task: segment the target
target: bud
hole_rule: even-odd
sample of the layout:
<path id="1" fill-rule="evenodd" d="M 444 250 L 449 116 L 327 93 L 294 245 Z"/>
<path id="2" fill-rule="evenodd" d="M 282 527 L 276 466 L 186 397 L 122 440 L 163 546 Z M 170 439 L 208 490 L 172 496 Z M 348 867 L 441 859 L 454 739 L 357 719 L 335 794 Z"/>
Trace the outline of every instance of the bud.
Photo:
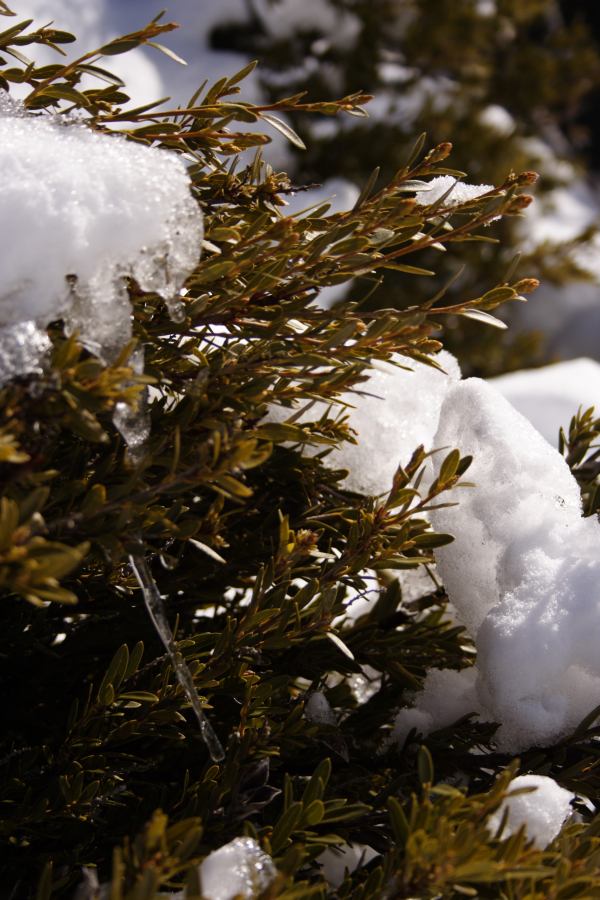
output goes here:
<path id="1" fill-rule="evenodd" d="M 526 294 L 534 292 L 540 285 L 540 281 L 536 278 L 523 278 L 513 285 L 514 290 L 521 294 Z"/>
<path id="2" fill-rule="evenodd" d="M 433 149 L 428 156 L 427 162 L 439 162 L 445 160 L 450 154 L 453 148 L 452 142 L 442 142 Z"/>
<path id="3" fill-rule="evenodd" d="M 534 199 L 531 195 L 520 195 L 513 198 L 506 212 L 511 213 L 515 213 L 525 209 L 530 206 Z"/>
<path id="4" fill-rule="evenodd" d="M 538 181 L 539 177 L 538 173 L 531 171 L 527 171 L 520 174 L 517 179 L 517 184 L 521 186 L 529 185 L 533 185 Z"/>

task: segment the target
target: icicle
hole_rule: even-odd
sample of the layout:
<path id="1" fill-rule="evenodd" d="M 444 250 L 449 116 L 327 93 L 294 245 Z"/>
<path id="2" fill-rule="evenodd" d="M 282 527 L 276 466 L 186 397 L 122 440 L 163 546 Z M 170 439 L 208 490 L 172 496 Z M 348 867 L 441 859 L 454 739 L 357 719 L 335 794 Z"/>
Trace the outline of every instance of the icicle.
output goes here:
<path id="1" fill-rule="evenodd" d="M 113 418 L 114 425 L 123 437 L 127 445 L 130 457 L 134 463 L 138 463 L 142 457 L 146 443 L 150 435 L 150 418 L 148 412 L 148 390 L 146 387 L 138 397 L 135 409 L 125 402 L 118 402 L 115 407 Z M 130 356 L 129 364 L 136 374 L 142 374 L 144 370 L 144 347 L 137 347 Z"/>
<path id="2" fill-rule="evenodd" d="M 185 692 L 198 721 L 202 737 L 213 761 L 221 761 L 225 756 L 223 748 L 217 736 L 209 722 L 201 706 L 191 673 L 182 655 L 176 646 L 171 628 L 167 618 L 163 602 L 146 560 L 143 556 L 130 554 L 129 558 L 130 564 L 142 591 L 147 610 L 159 636 L 167 651 L 177 678 Z"/>

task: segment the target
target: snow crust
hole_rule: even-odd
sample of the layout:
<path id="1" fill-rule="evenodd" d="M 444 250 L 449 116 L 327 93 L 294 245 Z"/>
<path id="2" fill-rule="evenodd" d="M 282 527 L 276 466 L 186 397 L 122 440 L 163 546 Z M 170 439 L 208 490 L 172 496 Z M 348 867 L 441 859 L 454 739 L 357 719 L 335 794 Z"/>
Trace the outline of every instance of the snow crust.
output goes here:
<path id="1" fill-rule="evenodd" d="M 93 132 L 83 125 L 57 117 L 25 115 L 4 101 L 0 122 L 0 226 L 3 236 L 3 264 L 0 274 L 0 323 L 2 348 L 11 346 L 20 328 L 44 327 L 55 318 L 64 318 L 70 331 L 77 329 L 88 347 L 108 358 L 131 337 L 131 311 L 124 279 L 132 276 L 143 290 L 159 293 L 177 313 L 177 293 L 199 259 L 202 234 L 202 215 L 190 192 L 190 182 L 182 161 L 174 154 Z M 14 361 L 12 374 L 19 374 L 26 364 L 16 359 L 15 352 L 3 349 Z"/>
<path id="2" fill-rule="evenodd" d="M 491 384 L 523 415 L 527 418 L 552 446 L 557 446 L 559 428 L 563 427 L 567 433 L 570 420 L 581 405 L 583 410 L 594 406 L 600 415 L 600 364 L 588 358 L 581 358 L 535 369 L 515 372 L 489 380 Z"/>
<path id="3" fill-rule="evenodd" d="M 203 897 L 207 900 L 233 900 L 238 897 L 247 900 L 257 897 L 265 891 L 277 875 L 277 871 L 271 857 L 262 850 L 255 839 L 247 837 L 239 837 L 209 854 L 200 866 L 200 877 Z"/>
<path id="4" fill-rule="evenodd" d="M 538 849 L 543 849 L 549 845 L 558 834 L 572 810 L 570 805 L 575 795 L 559 786 L 551 777 L 532 775 L 522 775 L 513 779 L 510 785 L 510 792 L 497 811 L 488 820 L 487 826 L 491 833 L 497 832 L 505 812 L 508 813 L 507 821 L 501 835 L 502 839 L 509 838 L 524 825 L 528 837 Z"/>

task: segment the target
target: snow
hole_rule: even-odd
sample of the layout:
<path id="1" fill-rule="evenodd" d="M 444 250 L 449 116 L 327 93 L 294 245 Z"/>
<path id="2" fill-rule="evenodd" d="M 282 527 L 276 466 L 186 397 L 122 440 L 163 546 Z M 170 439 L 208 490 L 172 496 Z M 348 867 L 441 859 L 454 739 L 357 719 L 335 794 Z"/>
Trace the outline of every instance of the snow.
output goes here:
<path id="1" fill-rule="evenodd" d="M 528 419 L 550 444 L 556 448 L 560 426 L 568 433 L 569 422 L 580 406 L 584 410 L 593 406 L 600 416 L 600 364 L 588 358 L 581 358 L 535 369 L 513 372 L 489 381 L 517 410 Z"/>
<path id="2" fill-rule="evenodd" d="M 497 6 L 495 0 L 476 0 L 476 12 L 480 17 L 485 18 L 494 16 L 497 12 Z"/>
<path id="3" fill-rule="evenodd" d="M 434 731 L 450 726 L 467 714 L 480 712 L 481 705 L 476 693 L 476 685 L 477 671 L 472 667 L 460 671 L 435 669 L 427 673 L 423 690 L 415 698 L 416 705 L 410 708 L 402 709 L 396 717 L 392 737 L 402 747 L 410 731 L 414 728 L 418 734 L 425 737 Z"/>
<path id="4" fill-rule="evenodd" d="M 233 22 L 248 23 L 247 8 L 242 0 L 169 0 L 156 7 L 149 6 L 146 0 L 96 0 L 85 5 L 79 0 L 21 0 L 18 11 L 20 17 L 34 18 L 36 27 L 54 20 L 55 27 L 70 31 L 78 37 L 76 48 L 81 51 L 98 47 L 123 34 L 138 30 L 148 23 L 161 9 L 166 10 L 162 22 L 177 22 L 182 28 L 158 37 L 158 42 L 166 45 L 187 62 L 187 66 L 178 65 L 172 59 L 150 48 L 140 47 L 121 55 L 102 59 L 102 66 L 122 78 L 135 105 L 152 102 L 169 95 L 177 104 L 185 104 L 205 79 L 212 83 L 224 75 L 233 75 L 249 61 L 248 57 L 240 53 L 212 50 L 210 36 L 216 25 Z M 56 63 L 59 58 L 56 53 L 44 47 L 26 48 L 38 64 Z M 244 86 L 244 99 L 257 102 L 262 98 L 257 77 L 248 78 Z M 71 55 L 74 50 L 67 45 L 67 52 Z"/>
<path id="5" fill-rule="evenodd" d="M 442 351 L 435 359 L 444 371 L 396 354 L 393 359 L 394 363 L 383 363 L 371 369 L 365 381 L 354 389 L 361 393 L 347 392 L 340 396 L 341 404 L 348 404 L 349 425 L 357 435 L 357 444 L 345 442 L 335 447 L 323 460 L 328 467 L 349 471 L 343 485 L 349 489 L 363 494 L 379 495 L 389 492 L 397 467 L 408 463 L 413 452 L 420 444 L 431 450 L 443 400 L 448 389 L 461 376 L 458 364 L 452 354 Z M 328 409 L 324 403 L 315 403 L 295 421 L 316 423 Z M 272 407 L 269 414 L 270 420 L 283 421 L 295 413 L 283 407 Z M 337 410 L 332 406 L 329 415 L 336 416 Z"/>
<path id="6" fill-rule="evenodd" d="M 545 745 L 566 736 L 597 704 L 600 693 L 600 661 L 597 655 L 597 635 L 600 622 L 600 560 L 597 553 L 598 522 L 581 518 L 579 489 L 563 458 L 493 387 L 477 379 L 469 379 L 451 387 L 442 408 L 435 446 L 450 444 L 475 457 L 467 478 L 474 484 L 448 495 L 459 505 L 430 512 L 433 529 L 455 534 L 456 542 L 436 552 L 438 571 L 460 619 L 474 637 L 477 650 L 476 694 L 481 718 L 501 723 L 497 738 L 501 748 L 514 752 L 535 745 Z M 440 727 L 439 702 L 453 703 L 451 682 L 432 677 L 423 694 L 416 698 L 416 708 L 432 717 L 425 727 Z"/>
<path id="7" fill-rule="evenodd" d="M 417 202 L 422 205 L 433 205 L 451 189 L 451 193 L 443 200 L 443 206 L 450 207 L 460 205 L 472 201 L 494 189 L 493 185 L 472 185 L 462 182 L 451 176 L 446 175 L 433 178 L 423 187 L 418 189 L 415 194 Z"/>
<path id="8" fill-rule="evenodd" d="M 344 880 L 347 872 L 351 874 L 360 868 L 366 865 L 379 855 L 373 848 L 365 844 L 353 843 L 346 843 L 341 846 L 325 850 L 317 859 L 322 868 L 323 877 L 334 888 L 340 887 Z"/>
<path id="9" fill-rule="evenodd" d="M 508 546 L 525 547 L 531 534 L 543 530 L 551 533 L 550 525 L 562 523 L 567 509 L 574 518 L 580 516 L 580 496 L 578 487 L 565 461 L 493 387 L 478 379 L 468 379 L 451 387 L 443 406 L 434 445 L 458 447 L 463 454 L 473 455 L 474 459 L 466 477 L 477 487 L 461 489 L 446 498 L 458 502 L 458 506 L 432 511 L 431 518 L 435 530 L 455 534 L 456 540 L 436 553 L 438 568 L 443 582 L 465 625 L 474 635 L 491 608 L 498 603 L 502 591 L 513 586 L 504 557 Z M 565 537 L 561 527 L 557 540 Z"/>
<path id="10" fill-rule="evenodd" d="M 239 837 L 206 856 L 200 867 L 200 874 L 202 895 L 205 900 L 233 900 L 238 897 L 250 900 L 262 894 L 276 877 L 277 871 L 271 857 L 262 850 L 255 839 L 247 837 Z"/>
<path id="11" fill-rule="evenodd" d="M 558 834 L 572 810 L 571 805 L 574 795 L 560 786 L 550 777 L 534 775 L 522 775 L 513 779 L 510 784 L 510 792 L 497 811 L 488 819 L 487 828 L 494 835 L 500 826 L 504 812 L 508 813 L 507 821 L 500 839 L 508 838 L 517 832 L 521 827 L 525 826 L 528 839 L 539 849 L 543 849 L 549 845 Z"/>
<path id="12" fill-rule="evenodd" d="M 496 104 L 489 104 L 481 110 L 478 116 L 478 120 L 479 124 L 487 128 L 499 136 L 504 137 L 508 137 L 516 131 L 517 124 L 514 118 L 503 106 Z"/>
<path id="13" fill-rule="evenodd" d="M 3 236 L 3 265 L 0 274 L 0 327 L 43 325 L 63 316 L 70 330 L 77 329 L 87 346 L 108 358 L 131 337 L 131 313 L 125 279 L 132 276 L 143 290 L 159 293 L 174 309 L 179 289 L 198 261 L 202 235 L 202 215 L 190 192 L 190 182 L 183 162 L 174 154 L 94 132 L 80 124 L 55 117 L 11 115 L 9 109 L 0 118 L 0 226 Z"/>
<path id="14" fill-rule="evenodd" d="M 359 17 L 349 12 L 340 10 L 327 0 L 303 0 L 302 4 L 295 0 L 282 0 L 275 4 L 268 0 L 256 0 L 255 7 L 264 26 L 270 35 L 279 39 L 284 39 L 295 33 L 308 32 L 315 32 L 326 36 L 335 47 L 349 50 L 354 46 L 361 30 L 361 23 Z"/>
<path id="15" fill-rule="evenodd" d="M 327 215 L 331 215 L 352 209 L 358 199 L 360 192 L 358 187 L 346 179 L 337 177 L 328 180 L 321 185 L 304 190 L 299 190 L 293 194 L 286 196 L 286 207 L 282 210 L 287 215 L 296 215 L 312 208 L 316 208 L 326 203 L 331 205 Z"/>

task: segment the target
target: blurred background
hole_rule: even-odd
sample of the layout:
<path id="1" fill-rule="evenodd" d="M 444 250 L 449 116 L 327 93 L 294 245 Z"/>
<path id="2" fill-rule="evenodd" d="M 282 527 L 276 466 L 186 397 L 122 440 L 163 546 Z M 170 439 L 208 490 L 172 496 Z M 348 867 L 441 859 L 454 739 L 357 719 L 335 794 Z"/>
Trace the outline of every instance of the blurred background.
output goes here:
<path id="1" fill-rule="evenodd" d="M 501 279 L 518 250 L 522 253 L 517 275 L 540 277 L 543 285 L 527 304 L 515 304 L 503 313 L 511 327 L 504 333 L 462 320 L 454 322 L 444 342 L 459 356 L 465 374 L 492 375 L 583 355 L 600 359 L 600 117 L 600 4 L 595 0 L 285 0 L 53 0 L 13 0 L 9 5 L 19 15 L 74 32 L 86 50 L 145 24 L 164 8 L 166 21 L 176 21 L 183 27 L 162 41 L 189 63 L 184 67 L 149 47 L 110 61 L 112 69 L 124 78 L 136 104 L 167 96 L 184 105 L 201 84 L 238 71 L 251 58 L 261 64 L 243 85 L 241 99 L 268 103 L 301 90 L 309 100 L 322 100 L 364 90 L 374 95 L 366 118 L 299 117 L 290 122 L 308 148 L 298 151 L 276 135 L 263 154 L 274 166 L 288 170 L 299 192 L 289 201 L 294 212 L 328 198 L 334 210 L 351 206 L 376 165 L 384 182 L 402 164 L 419 133 L 426 131 L 428 146 L 450 139 L 455 147 L 449 164 L 467 173 L 468 183 L 500 183 L 511 170 L 540 172 L 535 204 L 520 218 L 497 223 L 488 229 L 489 237 L 500 241 L 456 244 L 445 255 L 434 250 L 421 253 L 416 264 L 437 270 L 435 278 L 414 279 L 393 272 L 381 283 L 365 279 L 321 298 L 327 305 L 348 298 L 370 307 L 400 307 L 430 296 L 465 265 L 450 289 L 447 300 L 476 296 Z"/>

